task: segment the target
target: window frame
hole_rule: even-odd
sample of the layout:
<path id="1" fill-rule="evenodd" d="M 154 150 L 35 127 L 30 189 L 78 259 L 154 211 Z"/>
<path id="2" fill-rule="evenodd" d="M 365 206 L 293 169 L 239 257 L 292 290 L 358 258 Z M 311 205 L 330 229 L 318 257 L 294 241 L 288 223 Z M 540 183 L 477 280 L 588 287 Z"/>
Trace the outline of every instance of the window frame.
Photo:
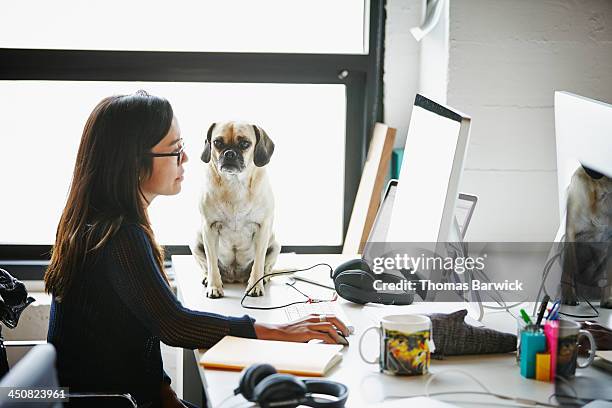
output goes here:
<path id="1" fill-rule="evenodd" d="M 369 12 L 364 13 L 370 20 L 365 22 L 364 29 L 368 31 L 367 54 L 298 54 L 276 53 L 198 52 L 73 50 L 0 48 L 0 80 L 115 81 L 265 83 L 326 84 L 342 84 L 346 86 L 346 127 L 343 222 L 343 236 L 345 238 L 369 142 L 370 132 L 376 121 L 383 121 L 382 86 L 385 22 L 385 0 L 364 0 L 364 7 L 369 6 Z M 50 258 L 51 245 L 0 245 L 0 267 L 6 266 L 21 271 L 29 277 L 39 276 L 40 270 Z M 312 253 L 341 253 L 342 245 L 332 246 L 282 246 L 282 252 Z M 190 254 L 188 246 L 165 246 L 167 258 L 175 254 Z M 27 273 L 26 270 L 38 270 L 38 273 Z"/>

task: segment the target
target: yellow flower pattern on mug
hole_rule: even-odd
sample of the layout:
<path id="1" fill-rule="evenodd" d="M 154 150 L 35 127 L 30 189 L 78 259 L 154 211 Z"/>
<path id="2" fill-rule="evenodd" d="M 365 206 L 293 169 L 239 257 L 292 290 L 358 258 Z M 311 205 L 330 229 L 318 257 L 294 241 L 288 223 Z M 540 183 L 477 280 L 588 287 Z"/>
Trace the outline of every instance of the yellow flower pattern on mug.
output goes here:
<path id="1" fill-rule="evenodd" d="M 397 331 L 387 330 L 385 339 L 386 355 L 385 363 L 386 367 L 381 367 L 396 374 L 405 375 L 419 375 L 428 373 L 430 361 L 430 349 L 429 344 L 431 336 L 430 330 L 425 330 L 407 334 Z"/>

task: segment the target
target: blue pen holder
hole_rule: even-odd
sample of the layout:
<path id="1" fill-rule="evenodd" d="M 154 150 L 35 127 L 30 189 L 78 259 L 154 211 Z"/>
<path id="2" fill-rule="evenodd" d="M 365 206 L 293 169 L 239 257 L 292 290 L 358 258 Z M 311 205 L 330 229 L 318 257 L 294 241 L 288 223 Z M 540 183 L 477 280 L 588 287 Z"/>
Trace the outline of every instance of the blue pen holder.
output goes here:
<path id="1" fill-rule="evenodd" d="M 540 330 L 532 330 L 526 329 L 521 332 L 520 351 L 520 367 L 521 375 L 526 378 L 535 378 L 536 364 L 536 354 L 542 352 L 546 352 L 546 339 L 544 333 Z"/>

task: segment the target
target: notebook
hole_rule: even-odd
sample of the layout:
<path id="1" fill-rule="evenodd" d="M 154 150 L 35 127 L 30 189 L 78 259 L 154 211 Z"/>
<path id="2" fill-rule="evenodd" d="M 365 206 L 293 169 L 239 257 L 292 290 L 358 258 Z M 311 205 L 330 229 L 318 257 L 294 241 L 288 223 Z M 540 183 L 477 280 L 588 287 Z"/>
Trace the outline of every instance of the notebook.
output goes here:
<path id="1" fill-rule="evenodd" d="M 303 376 L 323 376 L 343 358 L 340 350 L 344 347 L 340 345 L 301 343 L 243 338 L 231 336 L 225 336 L 222 340 L 206 351 L 200 359 L 200 364 L 206 368 L 233 370 L 240 370 L 253 364 L 260 363 L 268 363 L 275 367 L 277 371 Z"/>

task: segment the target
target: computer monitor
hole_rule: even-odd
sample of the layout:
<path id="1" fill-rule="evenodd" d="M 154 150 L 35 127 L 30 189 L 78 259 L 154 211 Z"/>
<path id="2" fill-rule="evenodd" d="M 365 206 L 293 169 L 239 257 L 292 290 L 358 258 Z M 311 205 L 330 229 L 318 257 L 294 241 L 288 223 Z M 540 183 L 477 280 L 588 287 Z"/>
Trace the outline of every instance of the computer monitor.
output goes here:
<path id="1" fill-rule="evenodd" d="M 582 164 L 607 176 L 612 178 L 612 105 L 607 103 L 566 92 L 557 91 L 555 95 L 554 103 L 557 165 L 558 199 L 560 222 L 560 232 L 564 232 L 567 192 L 571 178 L 578 166 Z"/>
<path id="2" fill-rule="evenodd" d="M 607 252 L 607 245 L 599 245 L 576 239 L 581 244 L 564 244 L 573 241 L 577 237 L 566 237 L 566 223 L 567 191 L 573 176 L 579 166 L 583 165 L 608 177 L 612 177 L 612 108 L 611 104 L 566 92 L 557 91 L 554 98 L 559 218 L 559 227 L 549 254 L 549 259 L 558 259 L 549 269 L 543 283 L 547 293 L 557 293 L 561 289 L 560 281 L 567 285 L 572 275 L 572 285 L 577 295 L 584 299 L 601 300 L 602 289 L 599 285 L 606 279 L 610 282 L 611 277 L 605 275 L 607 271 L 592 266 L 597 264 L 597 259 Z M 567 272 L 573 269 L 565 270 L 565 264 L 561 255 L 563 248 L 568 248 L 570 257 L 588 250 L 588 257 L 581 260 L 578 269 L 585 273 Z M 564 278 L 564 271 L 570 274 Z"/>
<path id="3" fill-rule="evenodd" d="M 364 253 L 367 253 L 368 243 L 384 242 L 387 236 L 391 220 L 391 215 L 398 185 L 398 179 L 391 179 L 388 183 L 386 188 L 381 198 L 381 203 L 379 207 L 365 246 L 364 247 Z M 478 199 L 475 195 L 459 193 L 455 211 L 454 224 L 452 236 L 456 236 L 458 240 L 462 240 L 465 236 L 471 220 Z"/>
<path id="4" fill-rule="evenodd" d="M 466 154 L 470 130 L 470 117 L 453 109 L 437 103 L 417 93 L 405 145 L 403 159 L 386 242 L 401 242 L 438 243 L 447 242 L 453 229 L 454 217 L 460 179 Z"/>

